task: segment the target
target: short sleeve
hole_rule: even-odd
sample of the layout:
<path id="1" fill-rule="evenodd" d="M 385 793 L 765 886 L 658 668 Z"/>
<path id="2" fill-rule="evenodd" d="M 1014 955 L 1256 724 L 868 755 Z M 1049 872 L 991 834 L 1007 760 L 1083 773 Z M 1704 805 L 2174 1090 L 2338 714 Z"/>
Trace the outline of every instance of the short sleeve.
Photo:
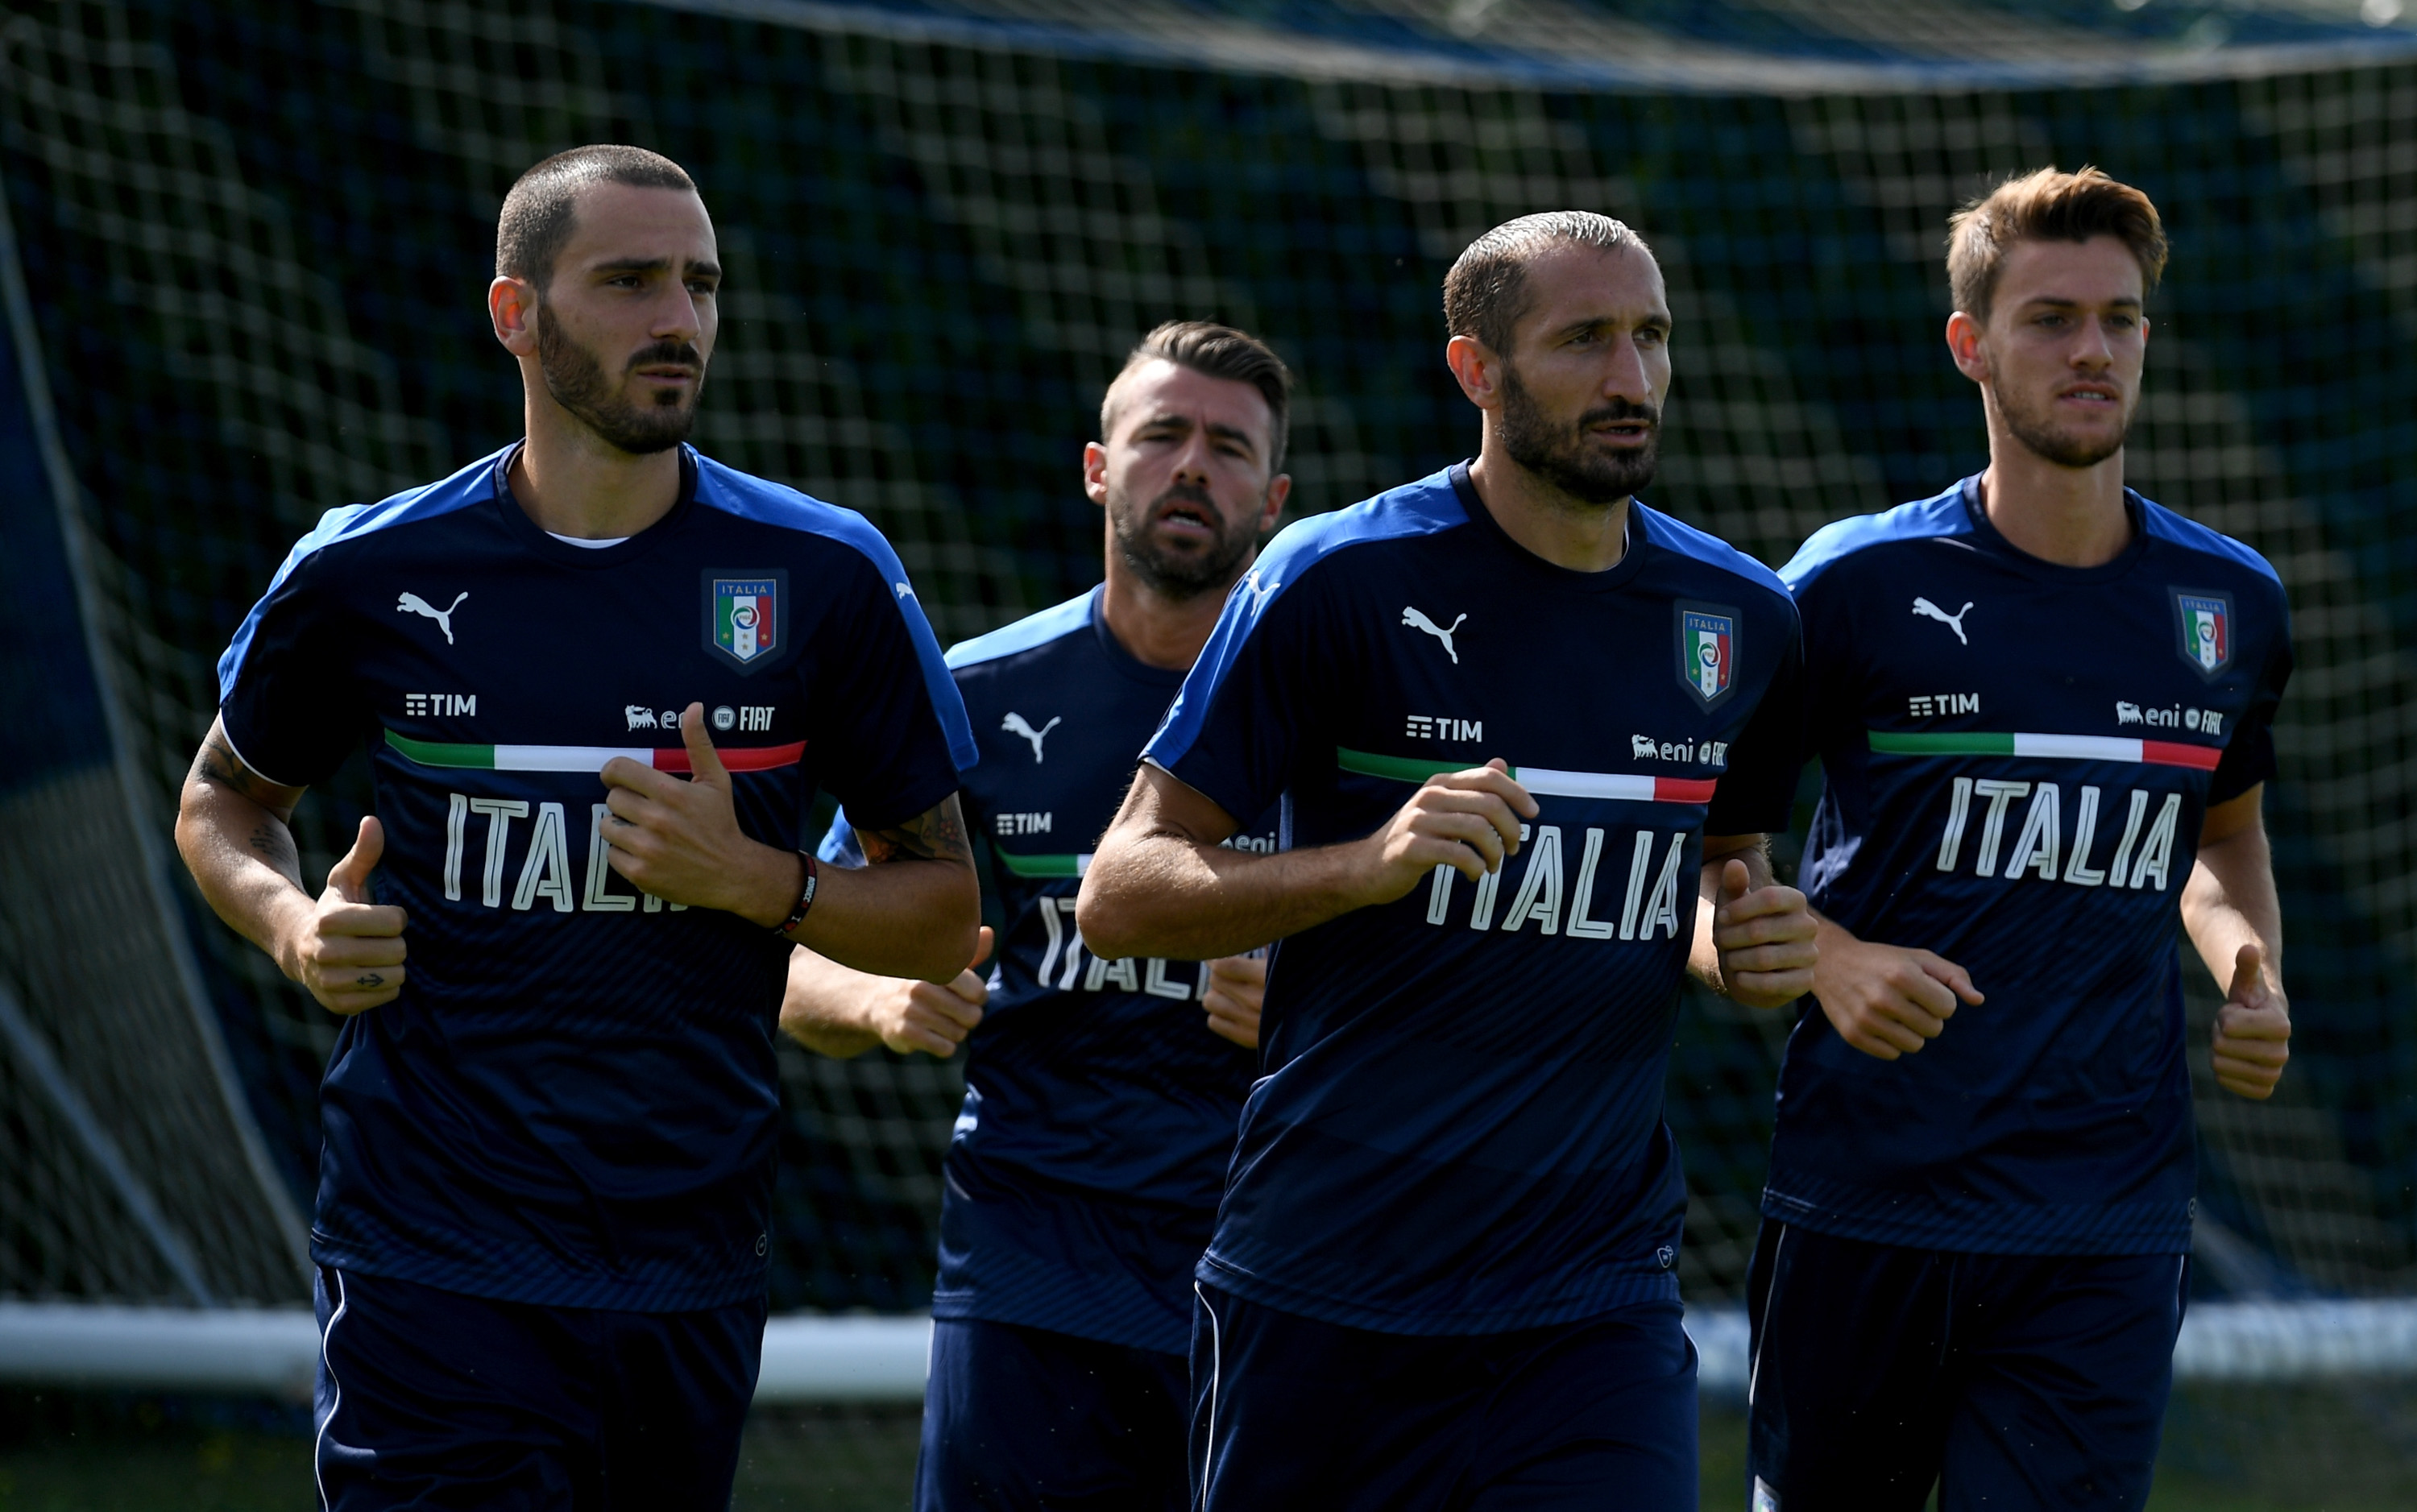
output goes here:
<path id="1" fill-rule="evenodd" d="M 815 855 L 820 862 L 846 869 L 861 869 L 868 864 L 854 826 L 848 819 L 845 809 L 842 808 L 834 812 L 830 826 L 815 849 Z"/>
<path id="2" fill-rule="evenodd" d="M 1315 577 L 1262 597 L 1248 578 L 1228 597 L 1215 629 L 1142 756 L 1215 802 L 1237 824 L 1269 809 L 1288 785 L 1297 760 L 1327 703 L 1319 694 L 1320 666 L 1312 623 L 1317 590 Z"/>
<path id="3" fill-rule="evenodd" d="M 330 779 L 361 739 L 362 715 L 348 661 L 350 637 L 322 555 L 311 554 L 294 559 L 247 618 L 220 661 L 220 715 L 228 740 L 244 765 L 280 786 L 307 787 Z"/>
<path id="4" fill-rule="evenodd" d="M 920 616 L 901 611 L 886 582 L 868 566 L 850 575 L 856 604 L 841 620 L 855 631 L 847 647 L 821 662 L 817 686 L 811 690 L 806 730 L 817 774 L 859 826 L 873 830 L 890 828 L 938 805 L 961 785 L 949 733 L 967 729 L 961 698 Z"/>
<path id="5" fill-rule="evenodd" d="M 1864 700 L 1851 625 L 1847 621 L 1852 597 L 1842 581 L 1846 574 L 1832 570 L 1794 589 L 1801 638 L 1801 668 L 1799 691 L 1801 758 L 1825 755 L 1864 741 Z"/>
<path id="6" fill-rule="evenodd" d="M 1801 637 L 1790 614 L 1786 647 L 1753 715 L 1730 749 L 1728 762 L 1708 810 L 1704 833 L 1721 836 L 1783 832 L 1789 827 L 1800 772 L 1806 754 L 1805 660 Z"/>
<path id="7" fill-rule="evenodd" d="M 2295 663 L 2286 607 L 2278 609 L 2285 618 L 2261 670 L 2249 702 L 2211 780 L 2207 801 L 2211 806 L 2235 799 L 2275 775 L 2277 768 L 2272 724 Z"/>

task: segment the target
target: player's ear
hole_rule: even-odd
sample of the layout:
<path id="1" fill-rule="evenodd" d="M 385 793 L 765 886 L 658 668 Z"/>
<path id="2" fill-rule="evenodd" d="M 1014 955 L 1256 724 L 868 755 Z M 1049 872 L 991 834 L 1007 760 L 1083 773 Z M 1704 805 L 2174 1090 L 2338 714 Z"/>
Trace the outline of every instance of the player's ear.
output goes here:
<path id="1" fill-rule="evenodd" d="M 1956 366 L 1967 377 L 1977 383 L 1984 381 L 1987 374 L 1987 362 L 1981 350 L 1984 329 L 1980 321 L 1965 311 L 1957 310 L 1950 316 L 1945 332 L 1945 339 Z"/>
<path id="2" fill-rule="evenodd" d="M 1503 359 L 1475 337 L 1455 335 L 1447 343 L 1446 361 L 1467 400 L 1479 408 L 1490 410 L 1498 406 Z"/>
<path id="3" fill-rule="evenodd" d="M 1263 509 L 1257 523 L 1258 534 L 1264 536 L 1272 530 L 1291 491 L 1292 480 L 1289 475 L 1278 475 L 1270 480 L 1266 491 Z"/>
<path id="4" fill-rule="evenodd" d="M 1104 507 L 1107 500 L 1107 484 L 1106 474 L 1107 453 L 1103 445 L 1097 441 L 1086 443 L 1083 455 L 1084 491 L 1094 504 Z"/>
<path id="5" fill-rule="evenodd" d="M 488 300 L 494 332 L 500 344 L 516 355 L 533 355 L 537 347 L 536 323 L 537 293 L 534 285 L 524 280 L 500 274 L 491 282 Z"/>

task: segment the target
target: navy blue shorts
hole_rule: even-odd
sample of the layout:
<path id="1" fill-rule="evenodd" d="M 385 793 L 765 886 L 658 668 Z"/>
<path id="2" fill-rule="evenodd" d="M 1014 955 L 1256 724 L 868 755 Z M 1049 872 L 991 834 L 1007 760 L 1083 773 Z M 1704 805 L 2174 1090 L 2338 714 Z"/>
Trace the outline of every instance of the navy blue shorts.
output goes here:
<path id="1" fill-rule="evenodd" d="M 314 1295 L 323 1345 L 316 1383 L 314 1456 L 322 1504 L 333 1512 L 472 1508 L 484 1512 L 726 1512 L 758 1368 L 768 1304 L 761 1300 L 701 1312 L 650 1313 L 556 1308 L 492 1300 L 322 1265 L 315 1270 Z"/>
<path id="2" fill-rule="evenodd" d="M 1749 1276 L 1752 1363 L 1747 1504 L 1757 1512 L 1918 1512 L 1938 1482 L 1940 1511 L 2142 1507 L 2150 1490 L 2187 1286 L 2186 1256 L 2038 1257 L 1947 1252 L 1870 1244 L 1765 1220 Z"/>
<path id="3" fill-rule="evenodd" d="M 1576 1323 L 1484 1336 L 1400 1336 L 1327 1323 L 1243 1300 L 1206 1284 L 1197 1285 L 1193 1348 L 1192 1471 L 1207 1512 L 1695 1512 L 1697 1502 L 1696 1357 L 1676 1301 L 1633 1306 Z"/>
<path id="4" fill-rule="evenodd" d="M 915 1497 L 916 1512 L 1182 1512 L 1189 1498 L 1185 1459 L 1186 1361 L 1181 1355 L 1091 1340 L 1044 1329 L 978 1320 L 937 1320 L 935 1323 Z"/>

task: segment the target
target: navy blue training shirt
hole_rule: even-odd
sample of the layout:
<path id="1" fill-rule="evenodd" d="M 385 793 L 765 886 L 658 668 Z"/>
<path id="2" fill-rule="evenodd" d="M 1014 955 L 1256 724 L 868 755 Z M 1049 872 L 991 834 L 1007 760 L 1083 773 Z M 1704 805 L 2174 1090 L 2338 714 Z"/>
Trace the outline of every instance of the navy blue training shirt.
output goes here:
<path id="1" fill-rule="evenodd" d="M 779 1096 L 773 1042 L 789 945 L 738 915 L 643 897 L 605 864 L 603 764 L 616 754 L 685 772 L 678 711 L 697 700 L 733 779 L 740 826 L 758 841 L 796 847 L 817 785 L 829 787 L 874 828 L 898 824 L 943 802 L 977 756 L 953 685 L 895 553 L 861 517 L 682 451 L 681 496 L 668 516 L 623 544 L 589 550 L 549 537 L 510 497 L 511 447 L 430 486 L 330 513 L 295 549 L 220 662 L 221 719 L 238 756 L 270 781 L 315 784 L 367 743 L 387 840 L 375 895 L 408 911 L 406 982 L 397 1000 L 344 1021 L 322 1089 L 325 1137 L 312 1250 L 319 1263 L 509 1301 L 628 1310 L 706 1309 L 763 1293 Z"/>
<path id="2" fill-rule="evenodd" d="M 1986 1002 L 1959 1008 L 1920 1052 L 1887 1063 L 1847 1047 L 1810 998 L 1785 1052 L 1765 1214 L 1831 1234 L 1878 1243 L 2012 1254 L 2136 1254 L 2187 1250 L 2196 1172 L 2176 925 L 2208 806 L 2242 795 L 2274 771 L 2270 724 L 2292 665 L 2287 601 L 2273 569 L 2251 549 L 2128 492 L 2134 539 L 2111 563 L 2079 569 L 2024 554 L 1990 525 L 1970 478 L 1937 497 L 1825 527 L 1784 568 L 1805 624 L 1809 722 L 1827 779 L 1801 873 L 1814 906 L 1865 941 L 1928 949 L 1966 968 Z"/>
<path id="3" fill-rule="evenodd" d="M 1460 466 L 1284 532 L 1233 597 L 1146 756 L 1236 816 L 1284 797 L 1291 846 L 1359 839 L 1385 824 L 1428 776 L 1504 758 L 1542 808 L 1518 854 L 1479 885 L 1443 866 L 1397 902 L 1351 913 L 1283 941 L 1274 957 L 1262 1032 L 1264 1074 L 1246 1103 L 1229 1185 L 1199 1278 L 1263 1305 L 1350 1326 L 1405 1334 L 1482 1334 L 1581 1319 L 1635 1301 L 1672 1297 L 1684 1201 L 1675 1145 L 1660 1114 L 1671 1025 L 1695 920 L 1701 835 L 1762 832 L 1786 825 L 1797 758 L 1799 637 L 1792 605 L 1773 574 L 1714 538 L 1635 503 L 1623 560 L 1604 573 L 1571 572 L 1536 558 L 1500 530 Z"/>
<path id="4" fill-rule="evenodd" d="M 1096 590 L 951 649 L 947 655 L 983 755 L 963 790 L 968 823 L 984 834 L 1005 921 L 983 1021 L 965 1041 L 967 1091 L 947 1157 L 935 1317 L 1010 1323 L 1174 1354 L 1189 1348 L 1193 1269 L 1208 1240 L 1242 1106 L 1258 1058 L 1205 1027 L 1206 963 L 1155 959 L 1105 960 L 1085 950 L 1074 919 L 1075 894 L 1093 842 L 1120 807 L 1141 750 L 1183 677 L 1138 661 L 1110 633 Z M 1262 853 L 1276 849 L 1275 814 L 1228 843 Z M 827 858 L 855 860 L 852 831 L 844 814 L 823 846 Z"/>

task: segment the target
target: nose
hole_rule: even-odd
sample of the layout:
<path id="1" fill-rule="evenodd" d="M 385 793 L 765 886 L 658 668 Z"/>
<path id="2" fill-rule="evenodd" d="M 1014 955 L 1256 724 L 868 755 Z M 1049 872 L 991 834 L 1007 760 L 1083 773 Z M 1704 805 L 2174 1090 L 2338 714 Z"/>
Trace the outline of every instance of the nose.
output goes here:
<path id="1" fill-rule="evenodd" d="M 684 344 L 693 343 L 702 329 L 703 320 L 694 295 L 684 284 L 675 281 L 668 284 L 665 294 L 657 301 L 650 325 L 650 335 L 655 340 Z"/>
<path id="2" fill-rule="evenodd" d="M 1631 333 L 1618 339 L 1604 374 L 1601 392 L 1604 398 L 1623 400 L 1640 405 L 1650 405 L 1654 399 L 1653 385 L 1644 353 Z"/>
<path id="3" fill-rule="evenodd" d="M 1173 479 L 1206 487 L 1210 476 L 1210 451 L 1206 428 L 1194 429 L 1173 460 Z"/>
<path id="4" fill-rule="evenodd" d="M 2113 350 L 2103 320 L 2093 315 L 2084 323 L 2071 359 L 2075 366 L 2094 370 L 2110 366 L 2113 358 Z"/>

